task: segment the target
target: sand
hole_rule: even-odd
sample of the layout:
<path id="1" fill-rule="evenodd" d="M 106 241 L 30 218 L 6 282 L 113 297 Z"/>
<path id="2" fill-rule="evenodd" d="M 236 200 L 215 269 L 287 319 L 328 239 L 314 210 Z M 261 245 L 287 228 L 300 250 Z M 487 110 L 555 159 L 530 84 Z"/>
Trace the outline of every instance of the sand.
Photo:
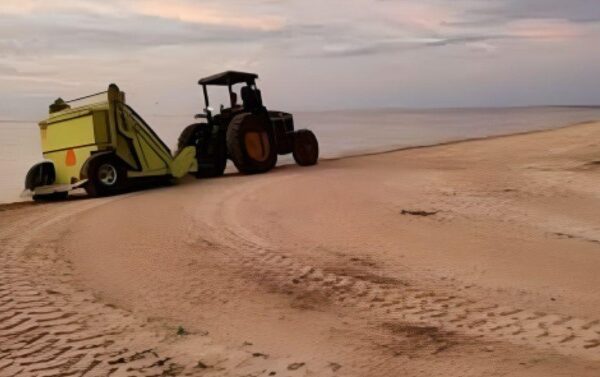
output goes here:
<path id="1" fill-rule="evenodd" d="M 232 175 L 212 180 L 186 180 L 181 185 L 109 198 L 0 208 L 0 375 L 72 375 L 346 376 L 600 376 L 600 220 L 600 122 L 562 129 L 323 162 L 311 169 L 287 165 L 261 177 Z"/>

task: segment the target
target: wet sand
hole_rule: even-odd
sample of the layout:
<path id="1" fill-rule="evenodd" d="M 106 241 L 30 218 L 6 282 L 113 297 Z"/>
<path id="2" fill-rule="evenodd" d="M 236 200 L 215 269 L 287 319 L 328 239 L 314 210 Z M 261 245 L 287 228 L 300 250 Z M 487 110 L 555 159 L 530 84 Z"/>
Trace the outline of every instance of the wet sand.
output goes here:
<path id="1" fill-rule="evenodd" d="M 0 211 L 0 375 L 105 375 L 298 376 L 594 376 L 600 375 L 600 221 L 600 122 L 556 130 L 323 162 L 313 168 L 285 166 L 263 176 L 229 175 L 220 179 L 197 181 L 189 179 L 177 186 L 108 198 L 41 205 L 22 205 Z"/>

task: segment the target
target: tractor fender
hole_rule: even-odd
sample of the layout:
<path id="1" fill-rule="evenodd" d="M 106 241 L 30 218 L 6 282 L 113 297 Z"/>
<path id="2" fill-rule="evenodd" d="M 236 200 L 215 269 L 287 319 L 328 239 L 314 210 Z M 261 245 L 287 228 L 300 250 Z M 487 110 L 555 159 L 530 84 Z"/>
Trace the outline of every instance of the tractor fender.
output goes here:
<path id="1" fill-rule="evenodd" d="M 26 176 L 25 181 L 25 189 L 33 191 L 37 187 L 43 186 L 50 185 L 54 183 L 56 179 L 56 174 L 54 164 L 52 161 L 44 161 L 34 165 L 34 166 L 30 168 Z"/>
<path id="2" fill-rule="evenodd" d="M 104 151 L 93 153 L 84 163 L 81 168 L 80 173 L 80 178 L 81 180 L 88 179 L 87 173 L 88 171 L 89 163 L 94 160 L 101 157 L 109 155 L 111 155 L 120 161 L 122 161 L 116 154 L 114 151 L 110 150 L 106 151 Z"/>

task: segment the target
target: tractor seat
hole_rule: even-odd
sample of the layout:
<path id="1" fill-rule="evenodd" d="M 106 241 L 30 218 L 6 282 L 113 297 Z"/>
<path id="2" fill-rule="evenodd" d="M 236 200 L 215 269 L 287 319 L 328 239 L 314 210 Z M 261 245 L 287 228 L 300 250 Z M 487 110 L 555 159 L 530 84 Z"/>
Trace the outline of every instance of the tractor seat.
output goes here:
<path id="1" fill-rule="evenodd" d="M 243 103 L 244 110 L 248 111 L 252 111 L 261 107 L 262 107 L 262 102 L 261 95 L 260 91 L 249 86 L 244 86 L 241 90 L 241 95 Z"/>

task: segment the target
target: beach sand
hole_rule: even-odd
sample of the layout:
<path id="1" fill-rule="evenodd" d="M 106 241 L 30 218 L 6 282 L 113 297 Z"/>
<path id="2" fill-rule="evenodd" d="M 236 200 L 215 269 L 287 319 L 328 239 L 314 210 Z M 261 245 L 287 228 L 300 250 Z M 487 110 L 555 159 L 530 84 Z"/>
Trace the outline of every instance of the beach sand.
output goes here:
<path id="1" fill-rule="evenodd" d="M 324 376 L 599 376 L 600 366 L 600 122 L 554 130 L 321 162 L 316 168 L 285 166 L 260 176 L 230 175 L 214 180 L 186 180 L 180 185 L 108 198 L 75 200 L 44 205 L 24 204 L 0 207 L 0 376 L 26 375 L 88 375 Z"/>

